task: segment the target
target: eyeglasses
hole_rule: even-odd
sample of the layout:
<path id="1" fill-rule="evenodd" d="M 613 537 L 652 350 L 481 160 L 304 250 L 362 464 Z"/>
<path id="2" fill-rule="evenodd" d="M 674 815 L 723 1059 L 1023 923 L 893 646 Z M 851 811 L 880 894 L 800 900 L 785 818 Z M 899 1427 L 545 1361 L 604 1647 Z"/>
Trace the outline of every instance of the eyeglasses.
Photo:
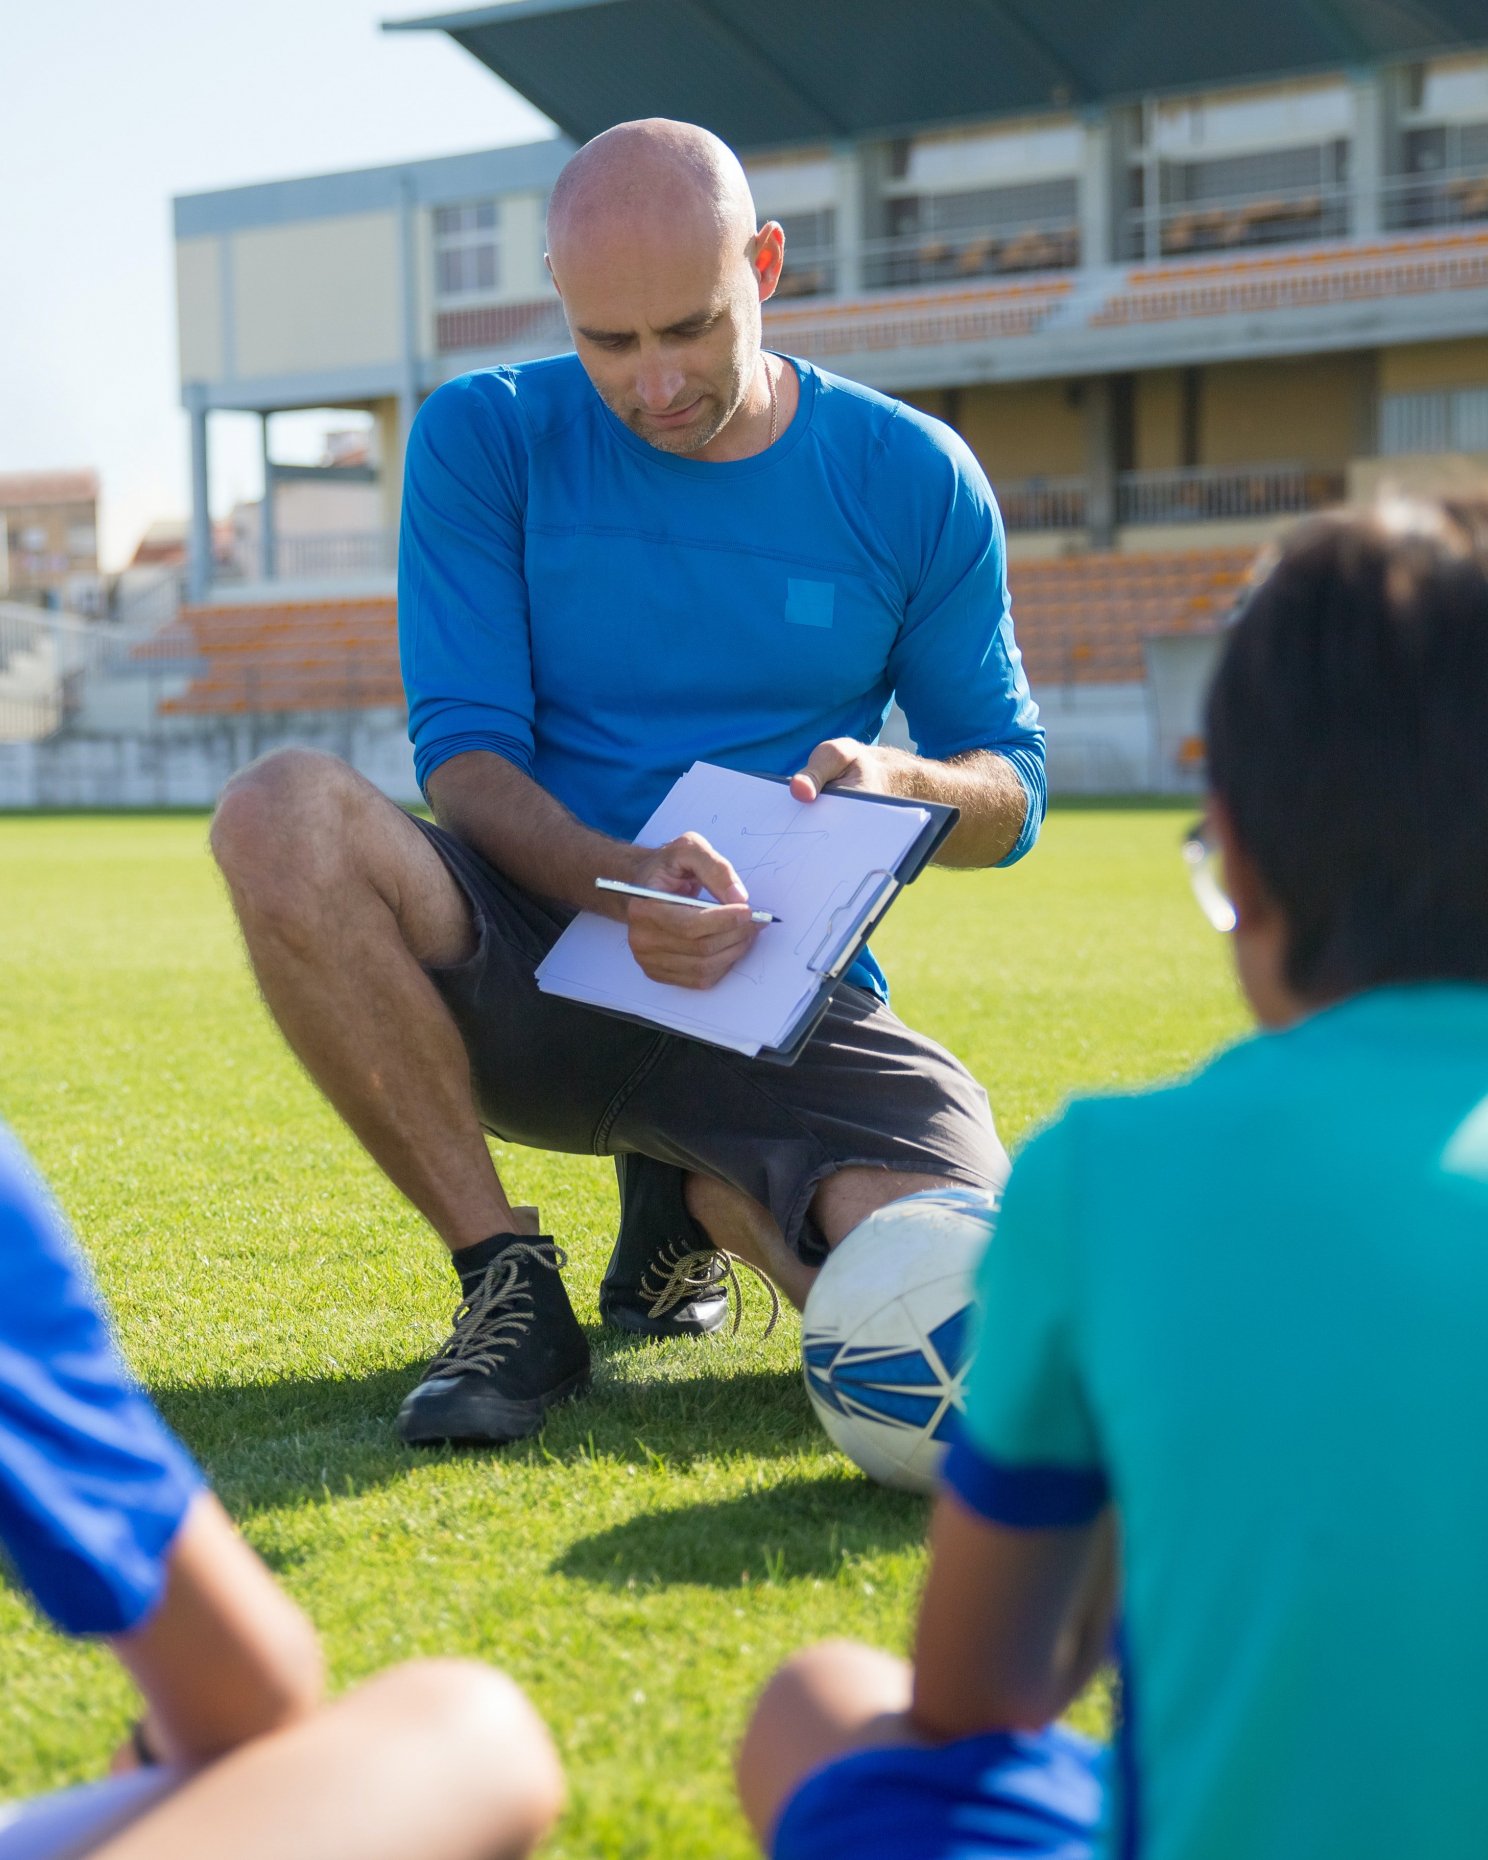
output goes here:
<path id="1" fill-rule="evenodd" d="M 1224 886 L 1221 857 L 1206 820 L 1199 820 L 1188 830 L 1182 843 L 1182 854 L 1195 898 L 1206 919 L 1216 931 L 1226 934 L 1233 932 L 1237 922 L 1237 912 Z"/>

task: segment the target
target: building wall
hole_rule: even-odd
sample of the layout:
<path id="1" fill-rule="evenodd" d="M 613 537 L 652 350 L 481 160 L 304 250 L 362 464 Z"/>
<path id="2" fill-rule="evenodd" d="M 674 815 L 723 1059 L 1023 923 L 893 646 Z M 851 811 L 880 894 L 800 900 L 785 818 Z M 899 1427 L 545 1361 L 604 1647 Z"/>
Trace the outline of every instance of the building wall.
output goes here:
<path id="1" fill-rule="evenodd" d="M 1184 455 L 1184 372 L 1176 369 L 1160 369 L 1137 374 L 1133 386 L 1133 467 L 1138 470 L 1160 470 L 1181 468 L 1186 462 Z"/>
<path id="2" fill-rule="evenodd" d="M 239 376 L 271 376 L 395 362 L 401 350 L 398 215 L 388 212 L 321 219 L 301 224 L 247 230 L 233 236 L 233 315 Z"/>
<path id="3" fill-rule="evenodd" d="M 1381 393 L 1419 392 L 1488 384 L 1488 338 L 1400 346 L 1381 351 L 1379 367 L 1379 385 Z"/>
<path id="4" fill-rule="evenodd" d="M 200 237 L 176 241 L 177 316 L 181 380 L 199 382 L 219 380 L 227 372 L 224 340 L 222 287 L 223 241 L 217 237 Z"/>
<path id="5" fill-rule="evenodd" d="M 1200 464 L 1218 466 L 1288 460 L 1320 467 L 1333 466 L 1374 449 L 1373 418 L 1376 366 L 1373 354 L 1344 354 L 1242 362 L 1206 367 L 1201 377 L 1199 405 Z"/>
<path id="6" fill-rule="evenodd" d="M 963 436 L 993 481 L 1013 482 L 1030 478 L 1080 475 L 1086 467 L 1083 417 L 1076 397 L 1063 382 L 1049 381 L 912 392 L 902 398 L 954 426 Z"/>
<path id="7" fill-rule="evenodd" d="M 8 545 L 0 552 L 8 561 L 8 593 L 14 597 L 43 594 L 55 596 L 70 594 L 74 582 L 97 575 L 97 506 L 95 500 L 57 501 L 0 505 L 0 528 L 8 531 Z"/>

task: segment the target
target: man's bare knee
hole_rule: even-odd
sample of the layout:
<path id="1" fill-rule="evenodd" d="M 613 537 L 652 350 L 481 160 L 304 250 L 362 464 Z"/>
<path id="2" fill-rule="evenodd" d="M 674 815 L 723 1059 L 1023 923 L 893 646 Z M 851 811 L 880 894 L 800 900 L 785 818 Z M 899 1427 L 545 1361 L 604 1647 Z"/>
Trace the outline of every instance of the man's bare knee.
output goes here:
<path id="1" fill-rule="evenodd" d="M 304 748 L 287 748 L 273 752 L 237 772 L 227 783 L 218 801 L 209 836 L 213 854 L 231 885 L 248 880 L 265 867 L 278 869 L 302 859 L 308 850 L 305 831 L 314 829 L 318 817 L 330 818 L 337 793 L 355 773 L 332 756 Z"/>

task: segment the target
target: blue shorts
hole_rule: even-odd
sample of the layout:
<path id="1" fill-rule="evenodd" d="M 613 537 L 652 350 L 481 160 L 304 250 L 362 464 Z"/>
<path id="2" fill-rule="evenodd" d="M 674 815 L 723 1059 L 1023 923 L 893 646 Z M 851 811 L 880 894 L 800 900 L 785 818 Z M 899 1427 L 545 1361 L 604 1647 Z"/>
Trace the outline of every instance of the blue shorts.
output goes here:
<path id="1" fill-rule="evenodd" d="M 935 1747 L 893 1747 L 856 1752 L 813 1773 L 786 1804 L 775 1833 L 771 1860 L 1093 1860 L 1101 1821 L 1105 1752 L 1102 1747 L 1060 1726 L 1037 1734 L 999 1731 Z"/>

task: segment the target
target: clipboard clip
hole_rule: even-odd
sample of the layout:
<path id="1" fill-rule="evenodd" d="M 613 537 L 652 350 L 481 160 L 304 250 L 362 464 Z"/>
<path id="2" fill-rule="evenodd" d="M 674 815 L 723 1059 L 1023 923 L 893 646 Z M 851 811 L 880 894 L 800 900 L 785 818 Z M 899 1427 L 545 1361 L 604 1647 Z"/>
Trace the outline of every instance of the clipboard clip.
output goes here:
<path id="1" fill-rule="evenodd" d="M 837 928 L 839 918 L 847 916 L 851 924 L 861 924 L 865 931 L 871 928 L 880 906 L 897 885 L 896 874 L 886 868 L 874 868 L 865 874 L 847 900 L 835 907 L 829 915 L 823 935 L 806 965 L 810 972 L 835 978 L 839 971 L 846 966 L 845 958 L 853 945 L 852 931 L 846 932 L 846 939 L 836 961 L 826 953 L 834 947 L 840 933 Z M 867 907 L 860 905 L 865 889 L 875 880 L 884 881 Z"/>

